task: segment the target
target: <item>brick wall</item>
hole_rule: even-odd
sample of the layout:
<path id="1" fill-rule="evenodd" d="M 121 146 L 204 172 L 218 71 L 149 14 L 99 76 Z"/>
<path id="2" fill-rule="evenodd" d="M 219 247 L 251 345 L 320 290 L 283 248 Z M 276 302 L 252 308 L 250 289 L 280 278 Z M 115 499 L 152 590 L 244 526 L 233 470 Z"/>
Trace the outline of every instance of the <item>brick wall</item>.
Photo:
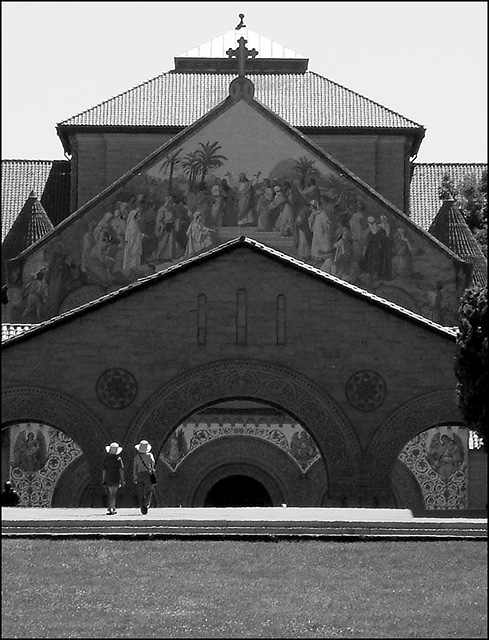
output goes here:
<path id="1" fill-rule="evenodd" d="M 168 381 L 194 367 L 225 359 L 247 358 L 275 363 L 300 373 L 325 391 L 350 421 L 362 446 L 366 446 L 378 427 L 398 406 L 429 391 L 454 387 L 453 366 L 454 342 L 374 305 L 360 297 L 340 290 L 244 248 L 201 263 L 197 269 L 181 271 L 169 280 L 136 292 L 81 316 L 76 320 L 4 351 L 4 386 L 38 386 L 59 391 L 89 406 L 115 437 L 122 440 L 127 426 L 150 397 Z M 105 369 L 123 366 L 138 379 L 139 395 L 130 407 L 115 412 L 103 406 L 97 398 L 95 382 Z M 379 410 L 365 414 L 351 407 L 345 395 L 345 384 L 353 373 L 366 369 L 376 370 L 387 384 L 387 399 Z M 236 345 L 236 293 L 239 288 L 246 288 L 248 304 L 248 344 Z M 276 345 L 276 300 L 278 293 L 286 296 L 286 345 Z M 203 293 L 207 296 L 207 343 L 197 345 L 197 297 Z"/>
<path id="2" fill-rule="evenodd" d="M 70 141 L 73 151 L 72 167 L 73 173 L 71 183 L 71 206 L 73 211 L 80 207 L 131 169 L 159 147 L 170 139 L 171 135 L 153 134 L 115 134 L 79 133 L 70 137 Z"/>

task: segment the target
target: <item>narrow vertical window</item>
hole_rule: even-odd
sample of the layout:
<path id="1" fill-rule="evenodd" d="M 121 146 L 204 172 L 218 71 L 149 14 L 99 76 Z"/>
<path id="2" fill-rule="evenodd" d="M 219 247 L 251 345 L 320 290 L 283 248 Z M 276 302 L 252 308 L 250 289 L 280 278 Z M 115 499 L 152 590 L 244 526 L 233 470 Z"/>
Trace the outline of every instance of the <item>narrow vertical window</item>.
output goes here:
<path id="1" fill-rule="evenodd" d="M 207 300 L 205 294 L 200 294 L 198 297 L 198 308 L 197 317 L 198 329 L 197 333 L 198 343 L 200 345 L 206 344 L 207 340 Z"/>
<path id="2" fill-rule="evenodd" d="M 284 345 L 286 342 L 286 302 L 285 295 L 281 294 L 277 295 L 276 308 L 276 339 L 278 345 Z"/>
<path id="3" fill-rule="evenodd" d="M 237 293 L 236 327 L 236 344 L 247 344 L 247 293 L 245 289 L 239 289 Z"/>

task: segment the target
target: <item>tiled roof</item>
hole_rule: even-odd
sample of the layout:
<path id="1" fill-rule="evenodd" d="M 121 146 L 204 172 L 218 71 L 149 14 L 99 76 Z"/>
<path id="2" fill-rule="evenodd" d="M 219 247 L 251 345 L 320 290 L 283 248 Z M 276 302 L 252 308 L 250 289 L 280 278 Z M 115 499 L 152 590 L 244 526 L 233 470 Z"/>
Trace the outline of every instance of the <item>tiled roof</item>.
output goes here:
<path id="1" fill-rule="evenodd" d="M 61 160 L 2 160 L 1 201 L 2 243 L 32 190 L 39 195 L 41 202 L 54 226 L 69 214 L 69 184 L 70 168 L 69 161 Z"/>
<path id="2" fill-rule="evenodd" d="M 31 191 L 19 214 L 12 225 L 9 232 L 5 238 L 2 245 L 2 285 L 4 284 L 5 276 L 4 269 L 5 261 L 16 256 L 27 248 L 52 231 L 54 227 L 47 214 L 34 191 Z"/>
<path id="3" fill-rule="evenodd" d="M 36 326 L 37 325 L 31 324 L 18 324 L 2 323 L 1 327 L 2 331 L 1 338 L 2 342 L 11 338 L 22 334 Z"/>
<path id="4" fill-rule="evenodd" d="M 487 261 L 479 245 L 475 239 L 458 207 L 453 200 L 445 200 L 429 229 L 429 232 L 464 260 L 472 264 L 473 268 L 472 277 L 472 285 L 479 286 L 487 286 Z"/>
<path id="5" fill-rule="evenodd" d="M 17 217 L 30 193 L 33 189 L 38 194 L 42 194 L 52 167 L 53 161 L 34 160 L 2 160 L 1 216 L 2 220 L 2 244 L 14 221 Z"/>
<path id="6" fill-rule="evenodd" d="M 469 174 L 474 174 L 479 181 L 483 172 L 487 168 L 487 164 L 481 163 L 413 163 L 413 174 L 410 189 L 410 215 L 413 221 L 425 230 L 429 229 L 439 210 L 442 203 L 439 197 L 438 191 L 444 175 L 447 173 L 451 175 L 456 186 Z"/>
<path id="7" fill-rule="evenodd" d="M 108 127 L 128 126 L 147 127 L 188 127 L 229 95 L 229 84 L 237 75 L 228 73 L 180 73 L 171 71 L 162 74 L 148 81 L 58 124 L 58 127 L 85 126 Z M 250 74 L 246 76 L 255 84 L 255 97 L 294 127 L 304 128 L 308 127 L 404 129 L 424 130 L 422 126 L 352 91 L 313 72 L 293 74 L 288 73 Z"/>

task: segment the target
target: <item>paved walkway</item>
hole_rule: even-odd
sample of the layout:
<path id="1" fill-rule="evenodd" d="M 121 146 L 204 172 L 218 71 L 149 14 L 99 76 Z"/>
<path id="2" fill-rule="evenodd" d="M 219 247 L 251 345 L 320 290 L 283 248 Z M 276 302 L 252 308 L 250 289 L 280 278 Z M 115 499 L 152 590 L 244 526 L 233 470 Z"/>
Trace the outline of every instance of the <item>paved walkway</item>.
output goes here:
<path id="1" fill-rule="evenodd" d="M 86 537 L 140 537 L 243 538 L 354 538 L 358 539 L 379 538 L 417 538 L 470 539 L 487 540 L 487 518 L 414 517 L 408 509 L 288 508 L 151 508 L 146 516 L 136 508 L 119 509 L 116 515 L 108 516 L 104 508 L 24 508 L 2 507 L 2 537 L 41 536 Z"/>

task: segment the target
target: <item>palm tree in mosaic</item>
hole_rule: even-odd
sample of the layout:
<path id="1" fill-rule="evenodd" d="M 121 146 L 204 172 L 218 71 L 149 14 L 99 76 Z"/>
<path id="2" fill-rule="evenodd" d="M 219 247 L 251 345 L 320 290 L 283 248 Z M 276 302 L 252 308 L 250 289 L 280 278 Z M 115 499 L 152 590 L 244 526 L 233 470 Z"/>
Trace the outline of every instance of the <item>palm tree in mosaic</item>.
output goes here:
<path id="1" fill-rule="evenodd" d="M 200 161 L 197 155 L 197 151 L 193 151 L 188 153 L 182 160 L 182 167 L 184 172 L 188 177 L 189 191 L 194 191 L 195 185 L 200 168 Z"/>
<path id="2" fill-rule="evenodd" d="M 302 156 L 295 162 L 294 171 L 299 174 L 301 188 L 304 189 L 306 184 L 306 180 L 309 178 L 318 176 L 320 172 L 315 165 L 315 161 L 309 159 L 304 156 Z"/>
<path id="3" fill-rule="evenodd" d="M 160 172 L 164 173 L 169 172 L 169 178 L 168 189 L 170 195 L 172 192 L 172 186 L 173 176 L 175 169 L 181 162 L 179 156 L 182 151 L 182 147 L 176 151 L 167 155 L 164 160 L 160 168 Z"/>
<path id="4" fill-rule="evenodd" d="M 227 157 L 219 153 L 221 146 L 217 141 L 212 143 L 208 142 L 204 143 L 199 143 L 199 148 L 196 152 L 196 157 L 199 163 L 199 171 L 201 174 L 201 184 L 204 185 L 207 174 L 222 166 L 227 159 Z"/>
<path id="5" fill-rule="evenodd" d="M 335 198 L 337 204 L 342 202 L 344 207 L 345 206 L 354 204 L 359 193 L 355 187 L 350 182 L 340 175 L 331 174 L 326 179 L 326 187 L 332 197 Z"/>

